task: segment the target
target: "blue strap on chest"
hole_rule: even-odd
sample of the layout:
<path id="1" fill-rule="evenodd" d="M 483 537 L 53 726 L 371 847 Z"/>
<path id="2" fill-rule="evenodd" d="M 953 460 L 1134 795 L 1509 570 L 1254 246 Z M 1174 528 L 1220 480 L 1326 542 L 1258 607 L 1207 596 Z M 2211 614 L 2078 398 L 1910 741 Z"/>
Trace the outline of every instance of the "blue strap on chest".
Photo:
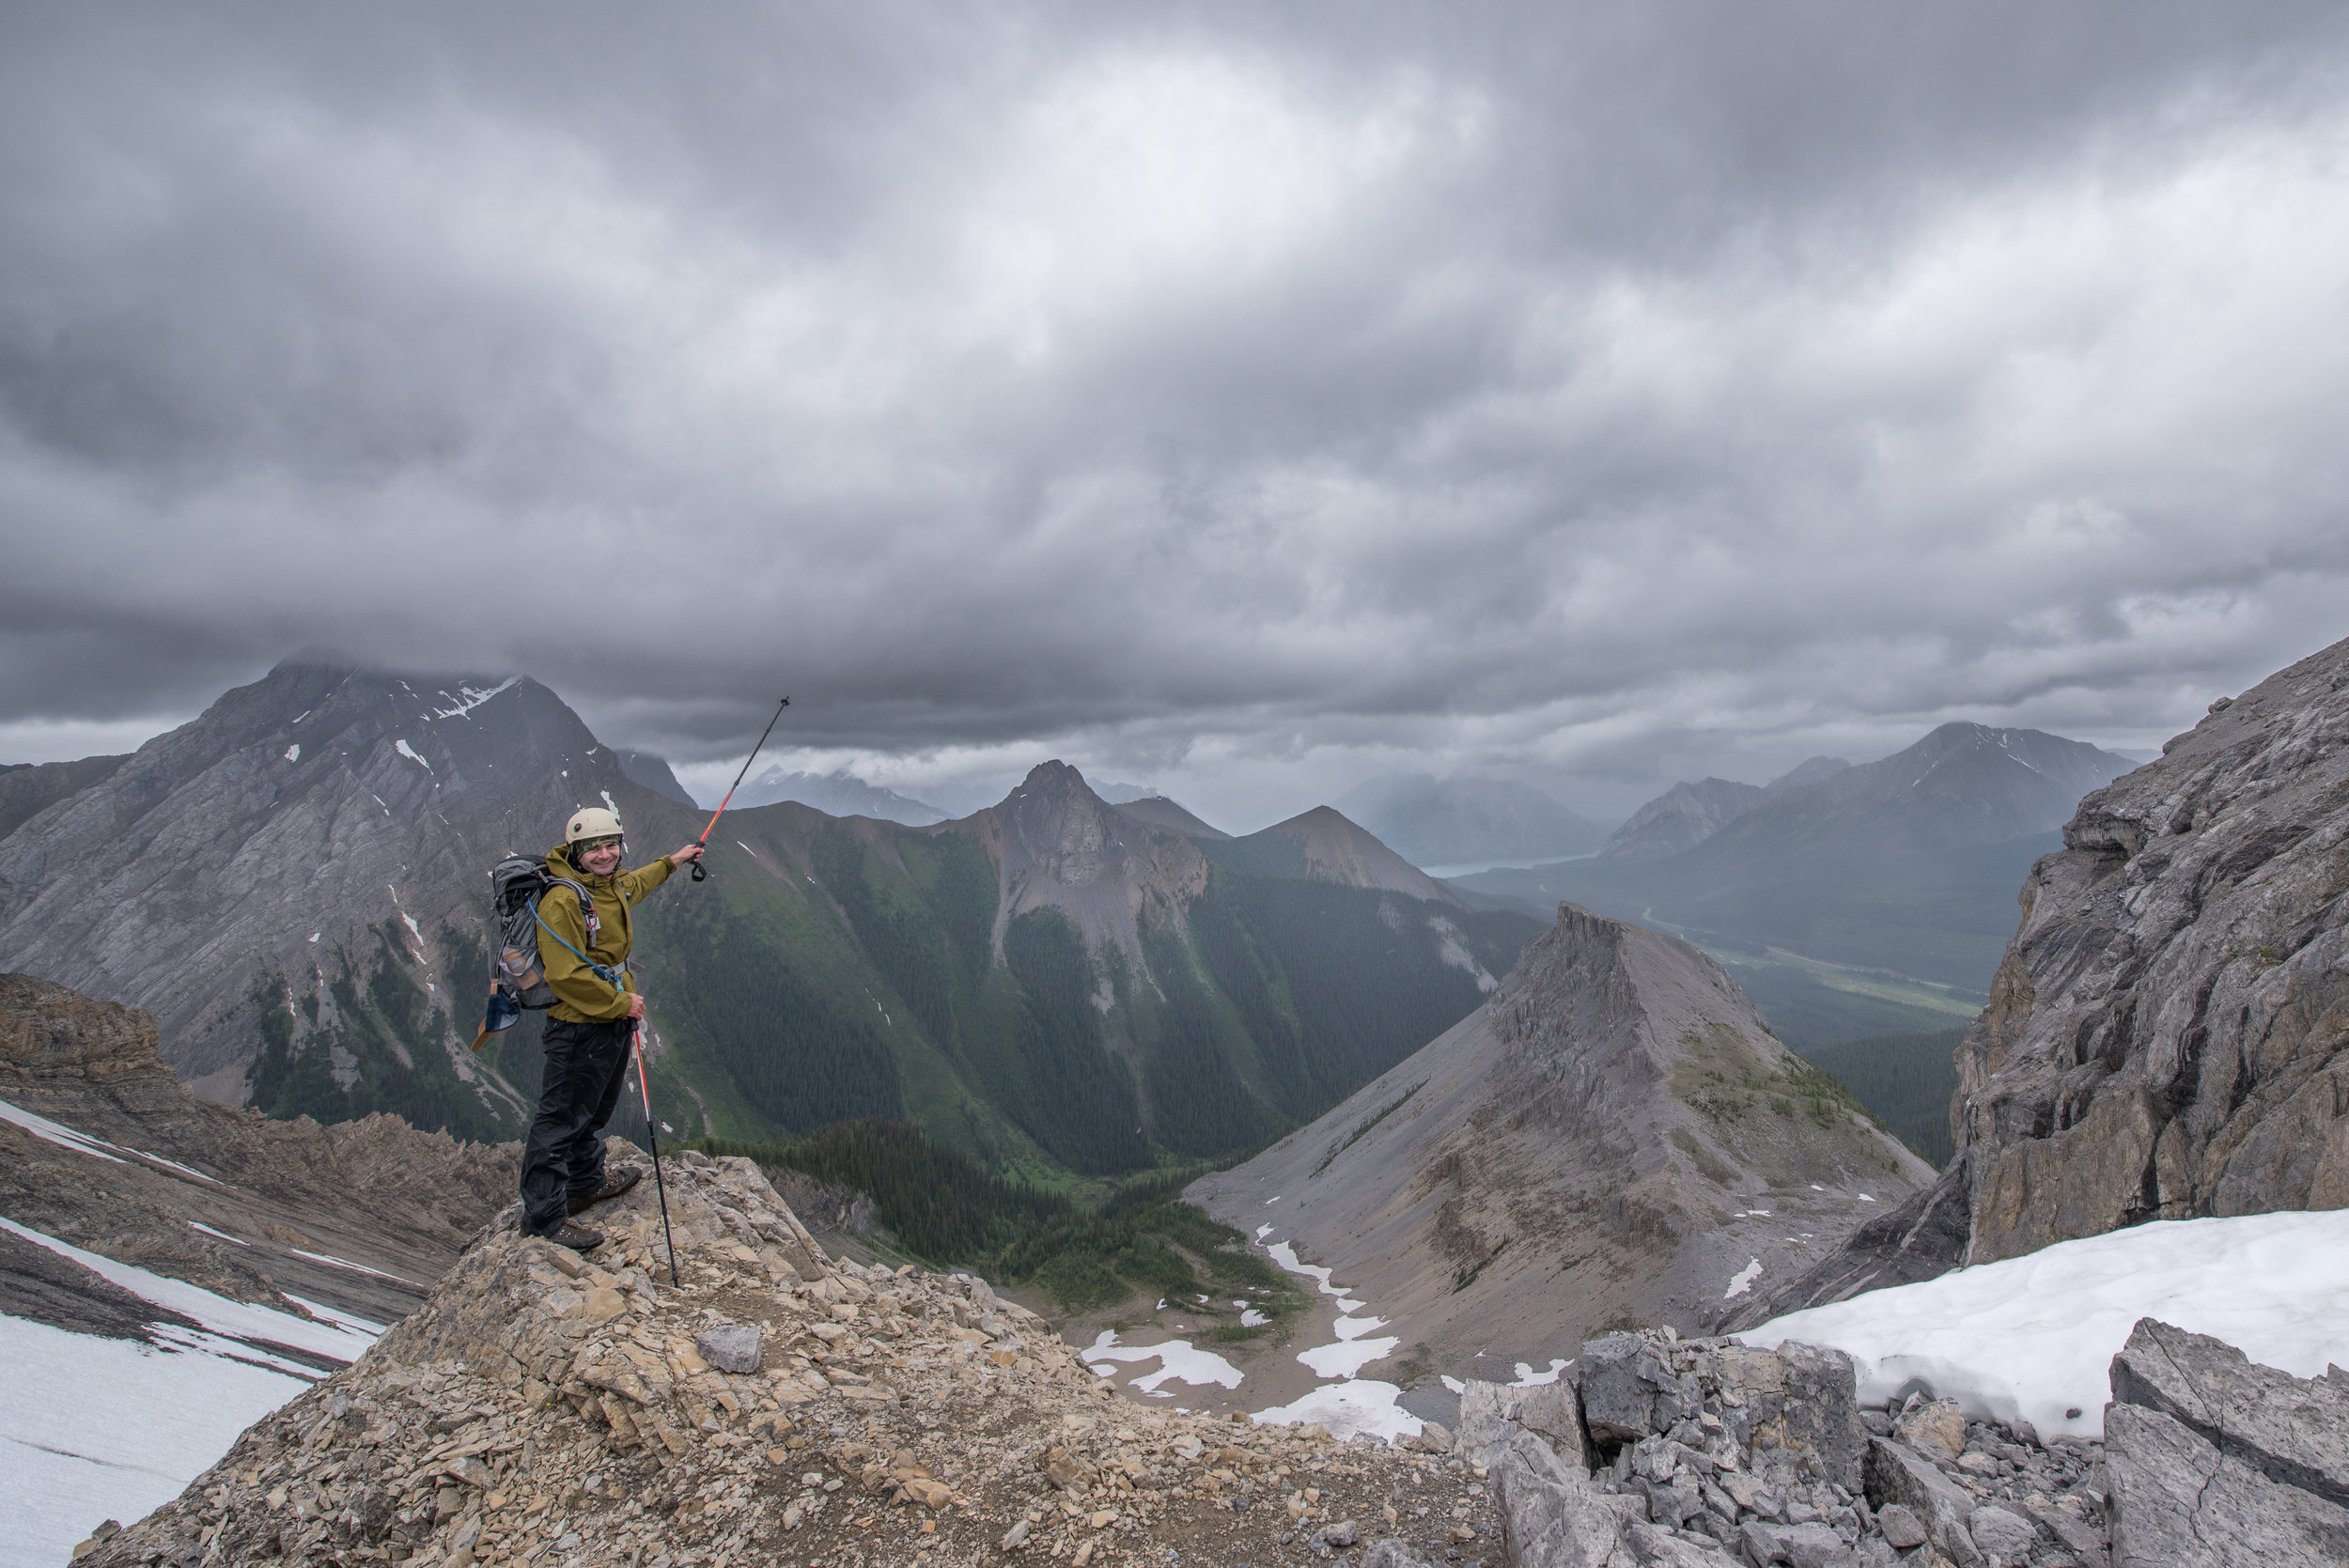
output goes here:
<path id="1" fill-rule="evenodd" d="M 594 959 L 572 944 L 545 922 L 543 915 L 538 912 L 539 900 L 534 900 L 531 907 L 534 917 L 540 928 L 581 960 L 591 971 L 620 994 L 627 990 L 621 974 L 617 970 L 597 963 Z"/>

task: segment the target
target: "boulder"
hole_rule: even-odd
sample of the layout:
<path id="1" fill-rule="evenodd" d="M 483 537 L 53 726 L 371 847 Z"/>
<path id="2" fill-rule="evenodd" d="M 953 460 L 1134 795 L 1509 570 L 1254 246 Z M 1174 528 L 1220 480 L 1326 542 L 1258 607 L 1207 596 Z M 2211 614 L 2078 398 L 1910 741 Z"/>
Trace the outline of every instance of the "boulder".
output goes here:
<path id="1" fill-rule="evenodd" d="M 1701 1409 L 1701 1399 L 1663 1363 L 1653 1342 L 1644 1334 L 1620 1333 L 1584 1343 L 1577 1359 L 1583 1421 L 1590 1438 L 1609 1449 L 1665 1431 Z"/>
<path id="2" fill-rule="evenodd" d="M 1488 1458 L 1501 1516 L 1505 1560 L 1514 1568 L 1607 1568 L 1622 1539 L 1626 1520 L 1616 1504 L 1595 1490 L 1586 1473 L 1562 1461 L 1540 1437 L 1519 1431 L 1512 1434 Z"/>
<path id="3" fill-rule="evenodd" d="M 1781 1446 L 1812 1452 L 1824 1477 L 1855 1494 L 1863 1483 L 1862 1444 L 1865 1434 L 1859 1421 L 1857 1401 L 1857 1370 L 1850 1357 L 1840 1350 L 1788 1341 L 1777 1351 L 1784 1369 L 1785 1402 L 1781 1416 Z"/>
<path id="4" fill-rule="evenodd" d="M 2110 1368 L 2114 1400 L 2156 1412 L 2186 1426 L 2217 1449 L 2279 1483 L 2349 1507 L 2349 1375 L 2335 1370 L 2326 1377 L 2307 1380 L 2250 1361 L 2241 1349 L 2146 1317 L 2139 1322 Z"/>
<path id="5" fill-rule="evenodd" d="M 2038 1542 L 2039 1532 L 2031 1522 L 2005 1509 L 1993 1505 L 1982 1505 L 1975 1509 L 1968 1529 L 1979 1550 L 2004 1562 L 2019 1564 L 2027 1560 Z"/>
<path id="6" fill-rule="evenodd" d="M 1975 1507 L 1970 1497 L 1942 1475 L 1930 1462 L 1895 1440 L 1871 1436 L 1864 1463 L 1864 1488 L 1868 1504 L 1880 1511 L 1894 1504 L 1906 1507 L 1923 1527 L 1928 1549 L 1935 1549 L 1963 1568 L 1974 1568 L 1983 1560 L 1968 1529 Z"/>
<path id="7" fill-rule="evenodd" d="M 2106 1461 L 2111 1487 L 2112 1568 L 2242 1568 L 2246 1565 L 2324 1564 L 2349 1561 L 2349 1510 L 2305 1490 L 2272 1481 L 2259 1469 L 2221 1451 L 2184 1422 L 2154 1410 L 2118 1403 L 2106 1415 Z"/>
<path id="8" fill-rule="evenodd" d="M 1965 1418 L 1956 1401 L 1942 1399 L 1918 1402 L 1893 1419 L 1891 1437 L 1921 1453 L 1937 1451 L 1952 1461 L 1965 1451 Z"/>
<path id="9" fill-rule="evenodd" d="M 743 1374 L 757 1373 L 761 1364 L 761 1331 L 756 1325 L 729 1324 L 711 1328 L 697 1335 L 694 1343 L 696 1351 L 710 1367 L 722 1373 Z"/>

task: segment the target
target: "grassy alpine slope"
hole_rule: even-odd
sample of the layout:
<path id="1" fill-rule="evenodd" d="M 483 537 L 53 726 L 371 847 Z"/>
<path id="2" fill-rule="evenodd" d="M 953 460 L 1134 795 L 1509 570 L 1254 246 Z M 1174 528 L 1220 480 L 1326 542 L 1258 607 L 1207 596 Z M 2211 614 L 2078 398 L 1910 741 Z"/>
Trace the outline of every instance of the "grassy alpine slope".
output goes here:
<path id="1" fill-rule="evenodd" d="M 930 1265 L 966 1265 L 1004 1284 L 1035 1284 L 1066 1309 L 1081 1311 L 1116 1302 L 1139 1291 L 1200 1304 L 1193 1315 L 1233 1319 L 1206 1329 L 1209 1339 L 1247 1339 L 1302 1306 L 1303 1296 L 1277 1268 L 1246 1250 L 1241 1234 L 1174 1196 L 1200 1168 L 1151 1173 L 1115 1186 L 1098 1208 L 1087 1209 L 1056 1193 L 993 1176 L 965 1156 L 936 1144 L 902 1123 L 867 1119 L 836 1124 L 787 1143 L 704 1138 L 693 1145 L 709 1155 L 749 1157 L 772 1171 L 790 1170 L 873 1199 L 875 1217 L 899 1250 Z M 1263 1321 L 1252 1325 L 1237 1321 L 1237 1304 L 1244 1299 Z"/>

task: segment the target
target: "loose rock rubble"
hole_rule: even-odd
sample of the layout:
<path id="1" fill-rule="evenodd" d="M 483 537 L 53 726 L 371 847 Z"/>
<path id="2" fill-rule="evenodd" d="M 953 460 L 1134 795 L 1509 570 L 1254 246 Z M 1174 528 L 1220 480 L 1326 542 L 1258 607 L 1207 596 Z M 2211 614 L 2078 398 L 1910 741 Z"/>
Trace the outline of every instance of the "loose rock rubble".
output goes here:
<path id="1" fill-rule="evenodd" d="M 652 1182 L 585 1217 L 612 1239 L 585 1257 L 518 1234 L 511 1212 L 484 1231 L 419 1311 L 361 1358 L 258 1423 L 179 1498 L 126 1529 L 101 1531 L 76 1553 L 84 1567 L 394 1562 L 425 1568 L 506 1563 L 552 1568 L 677 1568 L 737 1564 L 1231 1564 L 1346 1560 L 1381 1568 L 1496 1561 L 1500 1522 L 1482 1473 L 1434 1428 L 1410 1448 L 1332 1440 L 1322 1428 L 1250 1425 L 1121 1400 L 1035 1317 L 969 1277 L 873 1269 L 829 1260 L 753 1164 L 689 1154 L 664 1163 L 681 1286 L 672 1288 Z"/>
<path id="2" fill-rule="evenodd" d="M 1723 1568 L 1733 1563 L 1832 1568 L 1907 1562 L 1925 1568 L 2088 1568 L 2108 1562 L 2101 1445 L 2063 1441 L 2043 1446 L 2030 1429 L 1967 1421 L 1954 1405 L 1914 1392 L 1895 1410 L 1859 1408 L 1854 1367 L 1842 1352 L 1791 1343 L 1765 1351 L 1727 1339 L 1682 1340 L 1667 1328 L 1590 1341 L 1557 1385 L 1525 1390 L 1471 1382 L 1463 1397 L 1459 1449 L 1490 1466 L 1500 1491 L 1508 1561 L 1522 1568 Z"/>

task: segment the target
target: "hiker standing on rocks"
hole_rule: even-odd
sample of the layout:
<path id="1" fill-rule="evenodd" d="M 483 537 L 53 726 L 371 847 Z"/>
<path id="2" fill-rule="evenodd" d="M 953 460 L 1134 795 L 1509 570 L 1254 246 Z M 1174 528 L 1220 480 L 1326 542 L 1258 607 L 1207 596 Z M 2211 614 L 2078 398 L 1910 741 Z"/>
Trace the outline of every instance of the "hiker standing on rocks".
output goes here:
<path id="1" fill-rule="evenodd" d="M 538 916 L 561 940 L 540 944 L 540 956 L 547 984 L 556 994 L 544 1032 L 545 1063 L 539 1104 L 525 1144 L 521 1177 L 524 1232 L 584 1251 L 603 1243 L 602 1234 L 573 1222 L 572 1217 L 635 1186 L 643 1172 L 633 1166 L 606 1172 L 602 1132 L 615 1108 L 634 1033 L 646 1013 L 646 1001 L 624 968 L 632 948 L 632 928 L 629 908 L 667 879 L 677 867 L 701 858 L 702 846 L 692 843 L 637 870 L 620 871 L 626 846 L 623 827 L 613 811 L 585 807 L 568 818 L 564 843 L 547 856 L 548 877 L 574 880 L 587 889 L 595 916 L 588 918 L 576 893 L 558 882 L 540 898 Z M 585 958 L 620 975 L 617 986 L 597 974 Z"/>

